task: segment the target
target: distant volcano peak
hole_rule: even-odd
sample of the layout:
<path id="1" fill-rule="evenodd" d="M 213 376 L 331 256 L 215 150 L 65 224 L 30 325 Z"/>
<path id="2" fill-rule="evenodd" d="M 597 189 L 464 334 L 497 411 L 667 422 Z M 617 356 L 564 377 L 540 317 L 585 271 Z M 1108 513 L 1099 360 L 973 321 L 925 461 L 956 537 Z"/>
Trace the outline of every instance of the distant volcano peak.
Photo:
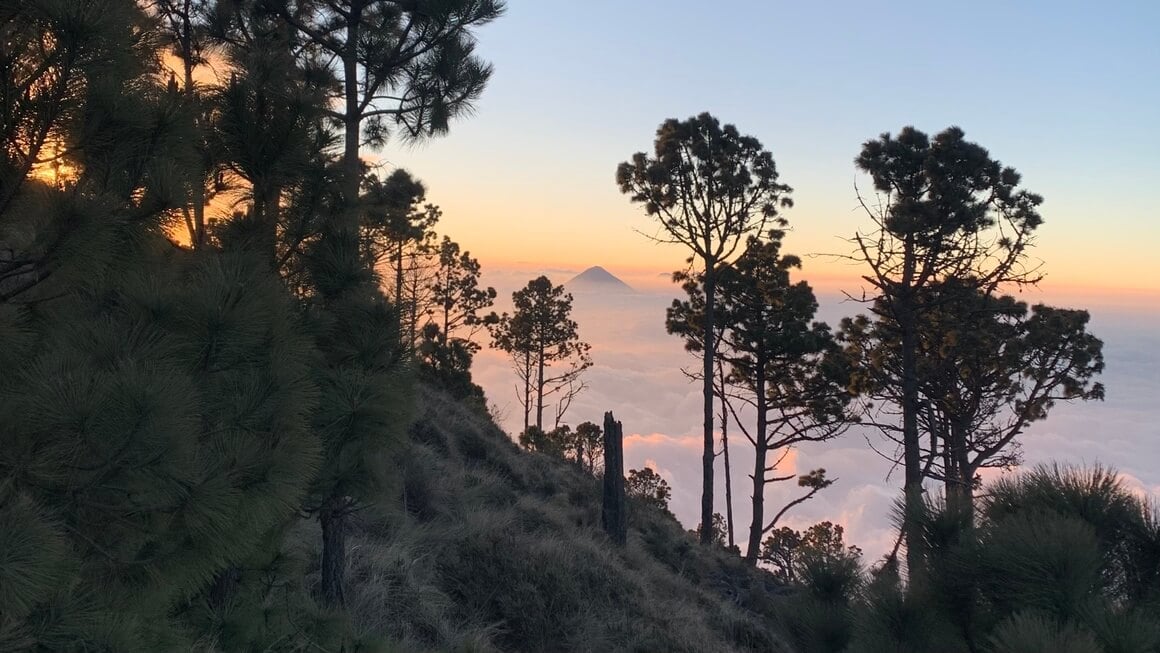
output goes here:
<path id="1" fill-rule="evenodd" d="M 584 289 L 620 292 L 633 292 L 633 288 L 600 266 L 591 266 L 564 284 L 571 289 Z"/>

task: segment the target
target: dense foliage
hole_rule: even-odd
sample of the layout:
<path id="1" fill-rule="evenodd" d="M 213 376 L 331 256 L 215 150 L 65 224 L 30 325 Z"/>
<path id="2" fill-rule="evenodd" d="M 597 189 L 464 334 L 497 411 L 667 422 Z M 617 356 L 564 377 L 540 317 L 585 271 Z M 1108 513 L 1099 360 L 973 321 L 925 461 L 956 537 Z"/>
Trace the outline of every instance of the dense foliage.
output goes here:
<path id="1" fill-rule="evenodd" d="M 800 589 L 782 601 L 779 620 L 798 652 L 958 651 L 1021 652 L 1035 651 L 1148 652 L 1160 650 L 1160 622 L 1156 575 L 1160 569 L 1160 528 L 1155 509 L 1128 491 L 1109 470 L 1043 467 L 994 483 L 983 498 L 975 521 L 959 506 L 932 498 L 910 516 L 928 553 L 928 572 L 921 583 L 902 584 L 895 566 L 889 564 L 863 574 L 856 554 L 835 547 L 804 559 L 795 566 Z"/>
<path id="2" fill-rule="evenodd" d="M 300 46 L 310 38 L 287 9 L 251 3 L 32 0 L 0 6 L 4 154 L 0 169 L 0 369 L 0 550 L 0 650 L 330 649 L 374 644 L 328 608 L 344 603 L 347 519 L 353 510 L 381 501 L 403 448 L 414 393 L 408 345 L 400 338 L 398 313 L 380 290 L 373 249 L 374 213 L 344 177 L 327 99 L 334 88 Z M 305 514 L 317 516 L 323 534 L 321 549 L 303 551 L 289 538 Z M 212 49 L 222 75 L 208 85 L 196 80 Z M 450 113 L 425 118 L 425 134 L 445 132 Z M 426 85 L 415 97 L 439 105 L 447 89 Z M 172 48 L 183 76 L 165 72 L 165 48 Z M 217 193 L 233 195 L 231 209 L 204 204 Z M 427 22 L 433 17 L 412 7 L 396 16 Z M 377 37 L 384 42 L 401 35 L 382 22 Z M 400 12 L 399 3 L 375 2 L 377 11 Z M 467 39 L 471 22 L 453 29 L 455 39 Z M 457 17 L 470 3 L 442 3 Z M 433 34 L 408 38 L 416 50 Z M 461 110 L 471 99 L 455 96 Z"/>

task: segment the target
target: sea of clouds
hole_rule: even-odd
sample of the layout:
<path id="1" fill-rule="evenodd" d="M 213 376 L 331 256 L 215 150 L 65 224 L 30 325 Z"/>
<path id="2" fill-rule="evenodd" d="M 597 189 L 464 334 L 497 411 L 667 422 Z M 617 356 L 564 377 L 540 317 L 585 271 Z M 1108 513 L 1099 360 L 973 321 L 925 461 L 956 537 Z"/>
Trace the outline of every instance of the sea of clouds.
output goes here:
<path id="1" fill-rule="evenodd" d="M 584 421 L 601 422 L 604 413 L 611 410 L 625 429 L 625 469 L 653 467 L 672 485 L 671 511 L 689 528 L 698 523 L 701 490 L 702 402 L 700 385 L 681 371 L 698 366 L 698 360 L 683 350 L 681 340 L 664 332 L 664 313 L 679 289 L 656 284 L 654 278 L 645 291 L 612 293 L 574 287 L 574 312 L 583 339 L 591 344 L 594 364 L 584 377 L 588 387 L 572 404 L 563 420 L 573 426 Z M 1025 466 L 1054 462 L 1078 465 L 1104 464 L 1119 471 L 1128 487 L 1141 494 L 1160 498 L 1160 329 L 1155 328 L 1160 306 L 1109 306 L 1093 306 L 1089 330 L 1104 340 L 1106 401 L 1056 405 L 1047 420 L 1034 424 L 1022 437 Z M 891 445 L 870 429 L 857 427 L 835 441 L 802 445 L 782 462 L 777 474 L 803 473 L 822 466 L 837 483 L 788 513 L 779 524 L 801 529 L 824 519 L 844 525 L 848 542 L 862 547 L 869 562 L 891 549 L 897 536 L 890 515 L 901 486 L 901 471 L 870 448 L 891 451 Z M 515 377 L 504 354 L 486 348 L 478 355 L 473 374 L 503 418 L 502 424 L 509 433 L 517 433 L 523 424 Z M 731 473 L 736 540 L 744 549 L 750 518 L 752 448 L 735 426 L 730 428 Z M 819 318 L 836 327 L 841 317 L 861 312 L 862 306 L 836 293 L 819 293 Z M 535 275 L 525 271 L 492 272 L 484 279 L 500 291 L 499 311 L 510 305 L 510 293 Z M 766 519 L 801 492 L 793 482 L 768 485 L 765 493 Z M 724 514 L 725 496 L 723 462 L 718 458 L 715 506 Z M 555 283 L 567 282 L 576 270 L 545 270 Z"/>

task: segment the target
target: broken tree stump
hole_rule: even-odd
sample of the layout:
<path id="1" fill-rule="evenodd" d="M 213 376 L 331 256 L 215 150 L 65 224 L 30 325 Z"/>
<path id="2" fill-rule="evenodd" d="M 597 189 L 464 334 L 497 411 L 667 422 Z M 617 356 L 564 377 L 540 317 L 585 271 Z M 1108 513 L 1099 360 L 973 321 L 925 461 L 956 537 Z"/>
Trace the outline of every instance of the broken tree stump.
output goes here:
<path id="1" fill-rule="evenodd" d="M 604 465 L 602 519 L 603 528 L 616 544 L 622 545 L 626 544 L 627 524 L 626 514 L 625 483 L 623 465 L 623 436 L 621 423 L 614 420 L 612 412 L 606 412 L 604 416 Z"/>

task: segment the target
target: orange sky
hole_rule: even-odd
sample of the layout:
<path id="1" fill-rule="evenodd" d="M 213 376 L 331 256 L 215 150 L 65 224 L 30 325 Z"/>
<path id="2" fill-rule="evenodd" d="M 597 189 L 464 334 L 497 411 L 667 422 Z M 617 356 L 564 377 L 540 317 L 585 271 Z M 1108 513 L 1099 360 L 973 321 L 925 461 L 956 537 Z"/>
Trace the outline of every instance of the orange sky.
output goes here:
<path id="1" fill-rule="evenodd" d="M 610 173 L 603 190 L 595 188 L 589 193 L 561 191 L 553 204 L 536 192 L 523 196 L 442 192 L 429 180 L 429 199 L 441 205 L 445 215 L 436 229 L 454 238 L 481 260 L 485 267 L 528 271 L 581 269 L 599 264 L 636 286 L 668 287 L 669 283 L 661 274 L 683 267 L 687 252 L 680 246 L 654 243 L 644 234 L 655 234 L 655 224 L 616 192 Z M 1113 239 L 1086 238 L 1075 232 L 1071 215 L 1049 203 L 1044 207 L 1045 224 L 1040 229 L 1032 255 L 1042 261 L 1047 277 L 1038 289 L 1027 290 L 1029 300 L 1070 303 L 1160 306 L 1160 264 L 1148 254 L 1151 247 L 1120 237 Z M 803 256 L 802 276 L 820 290 L 857 290 L 862 267 L 838 256 L 851 250 L 843 238 L 870 224 L 859 211 L 830 202 L 811 208 L 799 199 L 797 207 L 786 212 L 791 226 L 785 242 L 786 251 Z"/>

